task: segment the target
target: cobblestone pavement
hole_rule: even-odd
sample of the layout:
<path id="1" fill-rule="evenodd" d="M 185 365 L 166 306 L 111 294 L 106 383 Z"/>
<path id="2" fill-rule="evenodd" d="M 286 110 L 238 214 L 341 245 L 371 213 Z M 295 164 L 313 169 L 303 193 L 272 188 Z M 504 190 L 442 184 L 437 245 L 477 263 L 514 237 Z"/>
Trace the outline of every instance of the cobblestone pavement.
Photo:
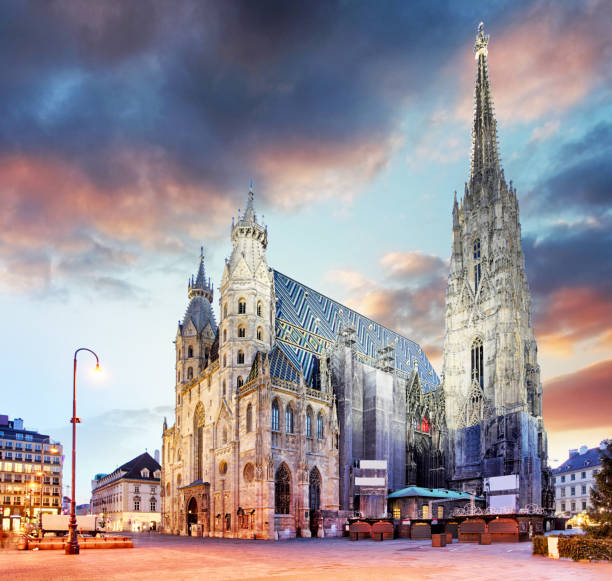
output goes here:
<path id="1" fill-rule="evenodd" d="M 576 563 L 564 560 L 557 561 L 531 555 L 531 543 L 480 545 L 455 543 L 445 548 L 432 548 L 429 542 L 398 539 L 379 543 L 372 541 L 351 542 L 347 539 L 302 539 L 278 542 L 202 539 L 156 535 L 134 535 L 135 549 L 83 550 L 79 556 L 68 556 L 59 551 L 20 551 L 7 549 L 0 552 L 0 579 L 50 581 L 67 579 L 74 580 L 181 580 L 202 579 L 206 581 L 233 579 L 262 580 L 272 578 L 276 580 L 356 581 L 444 579 L 448 580 L 551 581 L 555 580 L 608 581 L 612 580 L 612 563 Z"/>

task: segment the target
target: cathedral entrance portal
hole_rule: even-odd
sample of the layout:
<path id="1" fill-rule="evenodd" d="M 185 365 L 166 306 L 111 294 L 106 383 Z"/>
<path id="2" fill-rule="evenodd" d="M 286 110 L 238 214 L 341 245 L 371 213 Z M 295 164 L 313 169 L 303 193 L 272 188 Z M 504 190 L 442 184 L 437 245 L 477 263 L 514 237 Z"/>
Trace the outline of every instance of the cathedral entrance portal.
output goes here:
<path id="1" fill-rule="evenodd" d="M 198 508 L 196 498 L 192 497 L 189 502 L 188 506 L 187 515 L 187 534 L 191 537 L 191 531 L 192 525 L 197 524 L 198 520 Z"/>
<path id="2" fill-rule="evenodd" d="M 313 537 L 317 535 L 319 526 L 322 526 L 322 521 L 320 507 L 321 477 L 317 468 L 315 467 L 310 471 L 309 480 L 309 484 L 310 530 Z"/>

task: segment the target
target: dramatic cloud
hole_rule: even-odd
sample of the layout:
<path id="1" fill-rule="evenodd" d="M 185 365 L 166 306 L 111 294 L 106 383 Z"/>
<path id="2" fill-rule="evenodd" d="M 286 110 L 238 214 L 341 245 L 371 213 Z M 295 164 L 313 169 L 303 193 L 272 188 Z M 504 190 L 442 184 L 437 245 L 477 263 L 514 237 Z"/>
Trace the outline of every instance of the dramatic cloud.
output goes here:
<path id="1" fill-rule="evenodd" d="M 328 278 L 343 285 L 345 290 L 345 301 L 348 306 L 419 343 L 423 348 L 434 365 L 440 370 L 444 325 L 444 297 L 448 264 L 439 257 L 416 252 L 391 252 L 383 256 L 380 261 L 385 277 L 381 285 L 369 280 L 360 272 L 339 269 L 328 273 Z"/>
<path id="2" fill-rule="evenodd" d="M 571 224 L 558 224 L 541 238 L 526 237 L 523 245 L 526 257 L 527 271 L 534 300 L 535 328 L 540 347 L 551 349 L 560 354 L 567 354 L 572 352 L 576 344 L 588 340 L 597 342 L 600 347 L 610 347 L 612 343 L 612 218 L 604 214 L 599 220 L 581 221 Z"/>
<path id="3" fill-rule="evenodd" d="M 596 428 L 604 429 L 608 434 L 612 434 L 612 417 L 610 413 L 612 406 L 612 391 L 609 387 L 612 383 L 612 358 L 603 361 L 569 374 L 552 379 L 544 384 L 544 400 L 543 405 L 545 422 L 548 430 L 553 431 L 560 431 L 577 430 L 587 427 L 591 429 Z"/>
<path id="4" fill-rule="evenodd" d="M 505 21 L 505 28 L 499 33 L 493 23 L 488 59 L 492 62 L 490 74 L 498 117 L 504 125 L 535 120 L 545 115 L 559 113 L 577 104 L 607 79 L 612 63 L 612 40 L 609 33 L 609 24 L 612 19 L 612 6 L 604 0 L 572 4 L 544 1 L 521 7 Z M 465 74 L 462 83 L 465 88 L 461 93 L 467 96 L 457 105 L 456 115 L 465 120 L 471 109 L 471 95 L 467 98 L 468 88 L 472 86 L 474 75 Z M 452 65 L 461 71 L 468 71 L 469 54 L 464 54 L 460 65 Z"/>

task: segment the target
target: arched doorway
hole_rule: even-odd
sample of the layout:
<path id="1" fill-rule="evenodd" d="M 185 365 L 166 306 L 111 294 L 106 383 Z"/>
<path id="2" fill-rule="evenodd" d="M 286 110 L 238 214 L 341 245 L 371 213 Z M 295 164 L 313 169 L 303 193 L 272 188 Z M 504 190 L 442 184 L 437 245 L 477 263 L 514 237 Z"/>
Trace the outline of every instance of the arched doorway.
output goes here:
<path id="1" fill-rule="evenodd" d="M 309 497 L 310 519 L 310 528 L 312 536 L 316 536 L 320 525 L 322 525 L 321 518 L 320 502 L 321 488 L 321 476 L 317 468 L 315 467 L 310 471 L 309 480 Z"/>
<path id="2" fill-rule="evenodd" d="M 192 497 L 189 502 L 188 506 L 187 515 L 187 534 L 191 537 L 191 531 L 192 525 L 197 524 L 198 520 L 198 508 L 196 498 Z"/>

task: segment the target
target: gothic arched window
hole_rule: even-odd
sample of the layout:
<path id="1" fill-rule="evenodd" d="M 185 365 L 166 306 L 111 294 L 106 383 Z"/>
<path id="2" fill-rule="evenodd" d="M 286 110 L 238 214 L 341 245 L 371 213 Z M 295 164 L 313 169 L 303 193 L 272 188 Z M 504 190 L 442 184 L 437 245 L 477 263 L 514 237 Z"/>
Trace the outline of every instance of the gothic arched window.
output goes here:
<path id="1" fill-rule="evenodd" d="M 321 412 L 319 412 L 317 416 L 317 439 L 323 439 L 324 435 L 324 427 L 323 416 Z"/>
<path id="2" fill-rule="evenodd" d="M 243 386 L 244 382 L 243 378 L 242 376 L 238 376 L 237 381 L 237 387 L 239 388 Z"/>
<path id="3" fill-rule="evenodd" d="M 272 404 L 271 415 L 271 430 L 278 432 L 279 430 L 279 408 L 277 400 L 274 400 Z"/>
<path id="4" fill-rule="evenodd" d="M 293 409 L 289 403 L 286 408 L 285 423 L 285 432 L 291 434 L 294 432 L 294 413 Z"/>
<path id="5" fill-rule="evenodd" d="M 227 340 L 227 330 L 226 328 L 223 332 L 223 342 L 225 343 Z"/>
<path id="6" fill-rule="evenodd" d="M 244 352 L 240 350 L 238 353 L 237 358 L 237 363 L 240 364 L 244 364 L 245 358 Z"/>
<path id="7" fill-rule="evenodd" d="M 188 367 L 187 374 L 187 378 L 189 379 L 193 379 L 193 369 L 192 367 Z"/>
<path id="8" fill-rule="evenodd" d="M 484 377 L 483 354 L 483 344 L 482 339 L 479 337 L 474 340 L 471 349 L 471 379 L 477 381 L 481 388 L 484 386 Z"/>
<path id="9" fill-rule="evenodd" d="M 252 404 L 249 403 L 247 407 L 246 414 L 246 431 L 251 433 L 252 429 Z"/>
<path id="10" fill-rule="evenodd" d="M 257 304 L 257 316 L 260 317 L 262 316 L 263 306 L 261 301 L 260 300 Z"/>
<path id="11" fill-rule="evenodd" d="M 238 302 L 238 314 L 246 314 L 246 303 L 245 299 L 241 298 Z"/>
<path id="12" fill-rule="evenodd" d="M 290 472 L 284 463 L 278 468 L 275 477 L 275 514 L 290 514 L 291 496 Z"/>
<path id="13" fill-rule="evenodd" d="M 188 348 L 188 358 L 192 358 L 193 356 L 193 347 L 190 345 Z"/>
<path id="14" fill-rule="evenodd" d="M 478 291 L 478 287 L 481 279 L 481 243 L 479 237 L 474 241 L 473 248 L 474 270 L 474 292 Z"/>
<path id="15" fill-rule="evenodd" d="M 224 306 L 223 312 L 223 316 L 225 319 L 228 315 L 228 309 L 227 302 Z"/>
<path id="16" fill-rule="evenodd" d="M 311 511 L 320 510 L 321 477 L 318 470 L 315 466 L 310 472 L 309 477 L 309 507 Z"/>
<path id="17" fill-rule="evenodd" d="M 257 330 L 257 335 L 256 333 L 257 340 L 262 341 L 263 339 L 263 329 L 262 327 L 258 327 Z"/>
<path id="18" fill-rule="evenodd" d="M 242 325 L 241 324 L 238 328 L 238 337 L 241 338 L 245 338 L 246 336 L 246 328 Z"/>
<path id="19" fill-rule="evenodd" d="M 306 437 L 311 438 L 312 438 L 312 410 L 308 407 L 306 414 Z"/>

